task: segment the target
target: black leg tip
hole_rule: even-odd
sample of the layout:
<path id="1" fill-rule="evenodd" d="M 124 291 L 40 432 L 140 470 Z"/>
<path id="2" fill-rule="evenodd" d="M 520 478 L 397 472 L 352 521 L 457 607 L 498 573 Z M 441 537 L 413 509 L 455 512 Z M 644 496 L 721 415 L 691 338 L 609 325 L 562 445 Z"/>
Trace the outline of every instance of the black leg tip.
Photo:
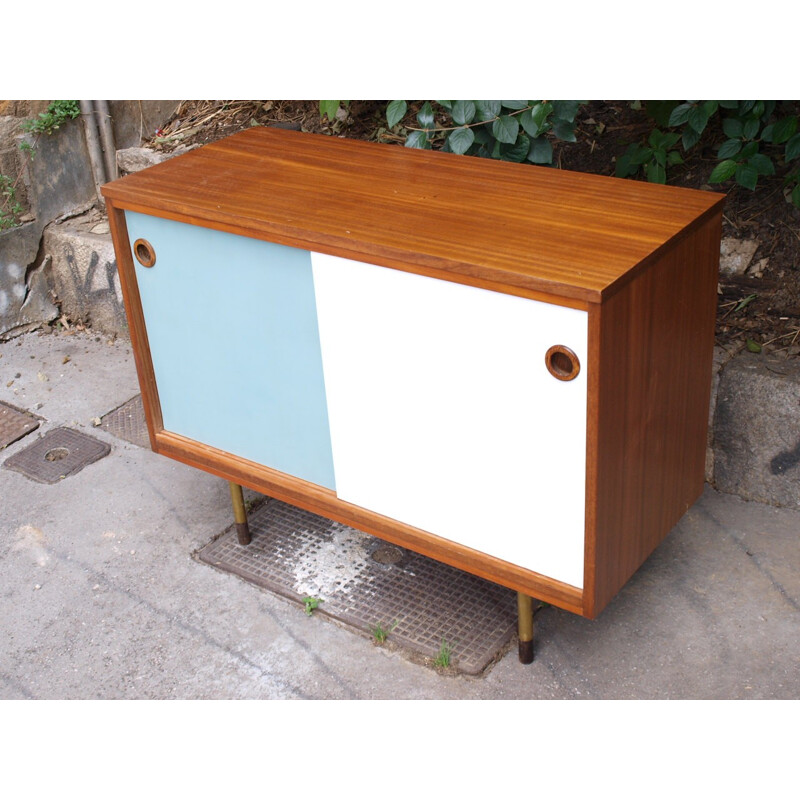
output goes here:
<path id="1" fill-rule="evenodd" d="M 534 659 L 534 652 L 533 641 L 519 641 L 519 661 L 523 664 L 531 664 Z"/>
<path id="2" fill-rule="evenodd" d="M 251 543 L 251 538 L 248 523 L 244 522 L 245 523 L 235 523 L 238 541 L 240 545 L 247 545 Z"/>

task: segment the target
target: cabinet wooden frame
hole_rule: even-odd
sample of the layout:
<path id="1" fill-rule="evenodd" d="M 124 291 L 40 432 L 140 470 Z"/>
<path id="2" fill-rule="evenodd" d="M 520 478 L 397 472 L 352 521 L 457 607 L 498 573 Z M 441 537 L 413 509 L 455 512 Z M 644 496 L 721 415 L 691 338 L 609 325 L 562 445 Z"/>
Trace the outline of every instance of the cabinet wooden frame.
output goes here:
<path id="1" fill-rule="evenodd" d="M 104 190 L 152 450 L 164 455 L 589 618 L 597 616 L 703 491 L 723 196 L 544 169 L 294 133 L 261 129 L 245 132 L 105 186 Z M 588 316 L 587 392 L 584 569 L 583 587 L 575 587 L 339 499 L 333 491 L 165 429 L 125 215 L 126 210 L 585 311 Z M 556 216 L 538 240 L 553 238 L 553 249 L 530 267 L 516 250 L 508 256 L 508 268 L 496 248 L 503 245 L 488 225 L 472 232 L 476 238 L 463 243 L 464 223 L 486 201 L 506 204 L 493 212 L 511 225 L 511 236 L 525 229 L 524 211 L 508 192 L 515 187 L 518 192 L 549 192 Z M 365 234 L 368 219 L 355 235 L 354 208 L 385 201 L 388 192 L 405 193 L 392 224 L 415 231 L 410 238 L 398 233 Z M 453 258 L 447 259 L 447 219 L 453 219 Z M 620 229 L 620 202 L 630 217 L 628 234 Z M 544 224 L 547 201 L 542 201 L 540 216 L 529 224 Z M 323 205 L 318 223 L 309 208 Z M 607 267 L 591 270 L 593 255 Z M 479 182 L 483 192 L 459 190 Z M 613 219 L 603 228 L 604 205 Z M 260 200 L 252 186 L 271 196 Z M 287 199 L 283 205 L 274 201 L 283 191 Z M 484 264 L 480 254 L 494 247 Z M 286 182 L 294 174 L 300 187 Z"/>

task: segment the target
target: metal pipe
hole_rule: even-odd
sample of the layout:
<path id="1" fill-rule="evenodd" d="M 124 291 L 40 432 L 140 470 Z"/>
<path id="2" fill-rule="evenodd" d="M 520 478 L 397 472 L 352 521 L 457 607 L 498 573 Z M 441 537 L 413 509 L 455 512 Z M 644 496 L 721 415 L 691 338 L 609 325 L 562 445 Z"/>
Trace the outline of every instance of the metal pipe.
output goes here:
<path id="1" fill-rule="evenodd" d="M 92 101 L 80 100 L 81 115 L 84 123 L 85 135 L 98 199 L 103 203 L 103 199 L 100 188 L 107 180 L 104 163 L 102 148 L 99 138 L 96 117 Z"/>
<path id="2" fill-rule="evenodd" d="M 116 150 L 113 129 L 112 118 L 107 100 L 95 100 L 94 104 L 102 148 L 105 158 L 105 168 L 106 176 L 109 181 L 114 180 L 118 177 L 118 171 L 116 161 Z"/>

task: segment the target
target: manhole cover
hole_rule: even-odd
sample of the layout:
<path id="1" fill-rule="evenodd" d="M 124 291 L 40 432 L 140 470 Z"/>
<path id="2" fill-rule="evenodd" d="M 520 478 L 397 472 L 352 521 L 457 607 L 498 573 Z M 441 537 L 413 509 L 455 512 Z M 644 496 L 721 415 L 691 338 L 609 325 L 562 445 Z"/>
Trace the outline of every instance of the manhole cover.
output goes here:
<path id="1" fill-rule="evenodd" d="M 68 428 L 57 428 L 47 433 L 34 443 L 20 451 L 5 461 L 5 467 L 19 472 L 29 478 L 38 482 L 52 484 L 78 472 L 86 466 L 100 459 L 110 452 L 110 446 L 76 430 Z"/>
<path id="2" fill-rule="evenodd" d="M 136 396 L 102 418 L 101 424 L 103 428 L 113 435 L 140 447 L 150 449 L 150 443 L 141 395 Z"/>
<path id="3" fill-rule="evenodd" d="M 29 413 L 4 403 L 0 402 L 0 450 L 18 440 L 39 427 L 41 421 Z"/>
<path id="4" fill-rule="evenodd" d="M 331 616 L 367 635 L 374 635 L 379 626 L 393 643 L 427 658 L 436 658 L 444 640 L 452 647 L 453 668 L 467 674 L 479 674 L 499 655 L 516 633 L 516 592 L 339 524 L 270 498 L 247 515 L 253 540 L 249 546 L 239 546 L 233 526 L 197 553 L 200 560 L 303 605 L 304 596 L 323 600 L 313 613 Z"/>

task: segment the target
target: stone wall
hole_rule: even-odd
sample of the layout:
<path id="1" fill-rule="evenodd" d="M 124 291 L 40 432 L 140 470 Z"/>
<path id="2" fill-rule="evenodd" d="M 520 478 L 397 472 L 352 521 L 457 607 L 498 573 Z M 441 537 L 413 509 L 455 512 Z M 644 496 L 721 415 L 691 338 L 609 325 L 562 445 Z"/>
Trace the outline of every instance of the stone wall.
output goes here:
<path id="1" fill-rule="evenodd" d="M 120 296 L 112 275 L 116 268 L 112 253 L 103 238 L 89 232 L 88 244 L 79 243 L 77 236 L 86 231 L 79 226 L 68 243 L 69 231 L 62 229 L 52 236 L 44 233 L 53 222 L 102 209 L 102 200 L 97 194 L 82 119 L 69 121 L 53 134 L 33 137 L 23 131 L 23 122 L 46 110 L 50 101 L 1 100 L 0 105 L 0 172 L 16 182 L 16 199 L 24 208 L 20 226 L 0 234 L 0 341 L 57 318 L 60 312 L 76 318 L 90 319 L 102 330 L 117 333 L 124 323 Z M 179 101 L 109 101 L 116 148 L 137 147 L 169 118 Z M 30 157 L 19 148 L 23 141 L 34 147 L 34 158 Z"/>

